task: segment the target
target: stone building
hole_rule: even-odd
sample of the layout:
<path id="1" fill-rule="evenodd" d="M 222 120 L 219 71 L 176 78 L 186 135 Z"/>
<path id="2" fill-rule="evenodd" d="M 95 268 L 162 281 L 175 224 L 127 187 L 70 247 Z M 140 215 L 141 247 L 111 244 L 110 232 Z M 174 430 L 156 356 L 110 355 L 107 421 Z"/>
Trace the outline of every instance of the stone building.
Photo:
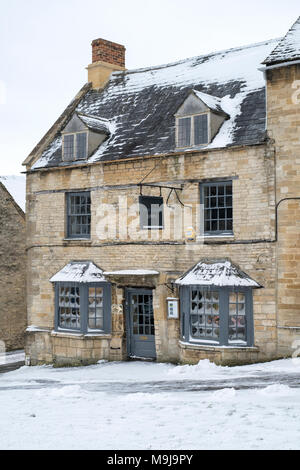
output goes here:
<path id="1" fill-rule="evenodd" d="M 24 162 L 27 171 L 28 247 L 28 294 L 27 363 L 88 364 L 102 359 L 123 360 L 132 357 L 144 357 L 164 361 L 195 363 L 204 358 L 223 364 L 248 363 L 293 355 L 300 337 L 300 194 L 299 190 L 300 140 L 300 18 L 284 38 L 197 57 L 166 65 L 135 70 L 125 70 L 125 47 L 99 38 L 92 43 L 92 63 L 88 67 L 88 82 Z"/>
<path id="2" fill-rule="evenodd" d="M 25 203 L 25 186 L 23 183 L 24 177 L 0 177 L 0 285 L 0 334 L 1 348 L 8 350 L 23 349 L 25 341 L 26 319 L 26 258 L 25 247 L 26 241 L 25 218 L 23 200 Z"/>

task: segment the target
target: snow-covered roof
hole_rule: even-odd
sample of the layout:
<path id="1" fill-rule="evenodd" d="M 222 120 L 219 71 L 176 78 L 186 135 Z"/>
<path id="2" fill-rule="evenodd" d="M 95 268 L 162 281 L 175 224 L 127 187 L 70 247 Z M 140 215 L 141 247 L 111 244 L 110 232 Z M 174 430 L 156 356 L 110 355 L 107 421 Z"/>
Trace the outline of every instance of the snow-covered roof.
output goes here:
<path id="1" fill-rule="evenodd" d="M 149 155 L 170 154 L 177 152 L 175 140 L 175 113 L 192 90 L 216 97 L 222 110 L 230 116 L 223 124 L 213 140 L 205 149 L 220 148 L 231 146 L 256 144 L 265 141 L 265 84 L 263 74 L 257 69 L 261 63 L 277 45 L 279 40 L 273 40 L 260 43 L 200 56 L 161 66 L 112 73 L 109 81 L 102 91 L 87 89 L 77 105 L 75 111 L 86 115 L 105 119 L 114 124 L 114 131 L 109 139 L 99 146 L 89 160 L 91 162 L 112 160 Z M 60 128 L 50 145 L 46 148 L 41 157 L 35 164 L 34 168 L 52 167 L 63 165 Z M 79 165 L 77 161 L 69 164 Z M 212 104 L 217 106 L 214 99 Z"/>
<path id="2" fill-rule="evenodd" d="M 11 195 L 16 203 L 18 204 L 21 209 L 25 212 L 26 194 L 26 179 L 25 175 L 10 175 L 8 176 L 0 176 L 0 181 Z"/>
<path id="3" fill-rule="evenodd" d="M 190 270 L 185 273 L 185 274 L 175 281 L 177 285 L 192 285 L 215 286 L 223 287 L 227 286 L 246 287 L 258 288 L 262 286 L 255 281 L 238 267 L 229 261 L 230 260 L 203 260 L 198 263 Z"/>
<path id="4" fill-rule="evenodd" d="M 98 281 L 104 282 L 106 281 L 102 270 L 93 263 L 89 261 L 74 261 L 69 263 L 53 276 L 51 277 L 50 282 L 72 282 L 81 283 L 100 282 Z"/>
<path id="5" fill-rule="evenodd" d="M 154 270 L 140 269 L 132 269 L 130 270 L 125 270 L 111 271 L 107 271 L 102 274 L 107 275 L 113 275 L 126 276 L 130 275 L 137 276 L 158 275 L 160 273 L 159 272 Z"/>
<path id="6" fill-rule="evenodd" d="M 196 90 L 193 90 L 193 93 L 210 109 L 218 113 L 224 113 L 223 109 L 222 108 L 222 101 L 221 99 Z"/>
<path id="7" fill-rule="evenodd" d="M 81 113 L 77 113 L 77 114 L 79 118 L 87 127 L 93 131 L 98 132 L 109 134 L 110 132 L 109 127 L 109 123 L 110 125 L 109 120 L 98 117 L 92 116 L 88 116 Z"/>
<path id="8" fill-rule="evenodd" d="M 295 60 L 300 59 L 300 16 L 283 39 L 279 42 L 275 48 L 263 62 L 265 65 L 270 65 L 282 62 L 286 62 Z"/>

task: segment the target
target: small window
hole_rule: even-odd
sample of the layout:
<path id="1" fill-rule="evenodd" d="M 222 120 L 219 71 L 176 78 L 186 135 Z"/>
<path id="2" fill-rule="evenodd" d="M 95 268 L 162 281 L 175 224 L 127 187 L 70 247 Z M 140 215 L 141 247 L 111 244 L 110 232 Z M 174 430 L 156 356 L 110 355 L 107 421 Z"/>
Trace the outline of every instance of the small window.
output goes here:
<path id="1" fill-rule="evenodd" d="M 140 219 L 140 223 L 141 229 L 163 229 L 163 197 L 144 196 L 140 196 L 139 199 Z"/>
<path id="2" fill-rule="evenodd" d="M 81 132 L 74 134 L 67 134 L 63 136 L 63 161 L 69 161 L 85 159 L 87 158 L 87 132 Z"/>
<path id="3" fill-rule="evenodd" d="M 180 293 L 181 308 L 183 313 L 182 330 L 182 338 L 186 341 L 192 342 L 215 343 L 221 345 L 237 345 L 252 346 L 254 341 L 253 338 L 253 321 L 252 288 L 242 288 L 238 287 L 234 288 L 210 286 L 182 286 Z"/>
<path id="4" fill-rule="evenodd" d="M 56 282 L 56 313 L 55 320 L 56 330 L 67 330 L 78 331 L 84 333 L 93 332 L 94 330 L 109 333 L 111 328 L 111 292 L 109 283 L 93 283 L 89 284 L 82 283 Z"/>
<path id="5" fill-rule="evenodd" d="M 204 234 L 233 234 L 233 215 L 232 192 L 232 181 L 227 181 L 225 182 L 218 182 L 206 183 L 201 185 L 201 202 L 204 206 Z"/>
<path id="6" fill-rule="evenodd" d="M 197 146 L 206 144 L 209 142 L 208 129 L 208 113 L 204 114 L 187 117 L 179 118 L 177 120 L 177 148 L 183 148 Z"/>
<path id="7" fill-rule="evenodd" d="M 90 238 L 91 220 L 91 201 L 90 192 L 81 192 L 77 193 L 67 193 L 67 238 Z"/>

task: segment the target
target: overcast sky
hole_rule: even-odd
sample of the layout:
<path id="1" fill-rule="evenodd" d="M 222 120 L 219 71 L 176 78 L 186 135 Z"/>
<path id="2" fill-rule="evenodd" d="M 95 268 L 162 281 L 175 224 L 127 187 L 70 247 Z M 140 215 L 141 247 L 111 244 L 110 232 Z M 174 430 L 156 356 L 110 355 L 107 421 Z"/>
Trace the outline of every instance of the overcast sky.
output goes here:
<path id="1" fill-rule="evenodd" d="M 126 67 L 130 69 L 160 64 L 215 51 L 283 36 L 300 14 L 299 0 L 253 0 L 246 2 L 239 0 L 135 0 L 1 0 L 0 32 L 0 175 L 13 174 L 23 171 L 22 162 L 82 86 L 87 80 L 86 66 L 91 62 L 91 41 L 99 37 L 123 44 L 126 48 Z"/>

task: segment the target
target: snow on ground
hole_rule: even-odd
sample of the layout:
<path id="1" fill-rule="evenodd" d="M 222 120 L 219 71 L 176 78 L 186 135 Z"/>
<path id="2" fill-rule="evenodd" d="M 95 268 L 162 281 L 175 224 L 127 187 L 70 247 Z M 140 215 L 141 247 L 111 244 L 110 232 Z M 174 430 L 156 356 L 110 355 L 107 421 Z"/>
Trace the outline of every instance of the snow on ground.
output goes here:
<path id="1" fill-rule="evenodd" d="M 24 350 L 15 350 L 17 351 L 13 351 L 4 353 L 5 352 L 0 352 L 0 365 L 11 364 L 25 361 L 25 354 Z"/>
<path id="2" fill-rule="evenodd" d="M 300 362 L 296 360 L 283 360 L 270 363 L 231 368 L 217 366 L 206 360 L 195 366 L 180 366 L 143 362 L 108 363 L 102 360 L 98 365 L 81 368 L 23 367 L 15 371 L 0 375 L 0 449 L 197 449 L 300 449 Z"/>

